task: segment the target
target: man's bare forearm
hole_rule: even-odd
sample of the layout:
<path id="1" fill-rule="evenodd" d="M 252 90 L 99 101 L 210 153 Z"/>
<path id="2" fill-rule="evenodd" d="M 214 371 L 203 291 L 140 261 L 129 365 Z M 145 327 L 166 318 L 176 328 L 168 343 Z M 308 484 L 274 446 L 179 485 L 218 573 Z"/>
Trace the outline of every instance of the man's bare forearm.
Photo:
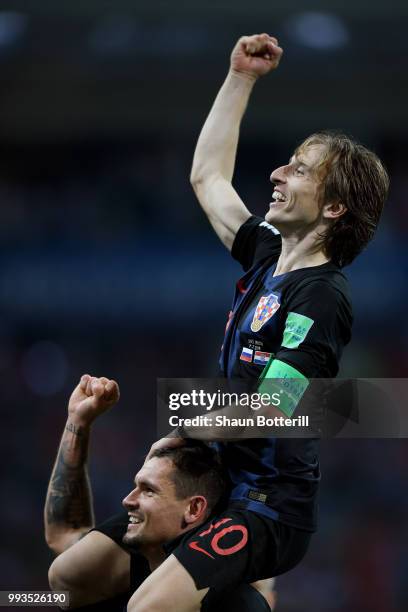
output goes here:
<path id="1" fill-rule="evenodd" d="M 240 125 L 254 84 L 256 80 L 248 75 L 238 74 L 230 71 L 216 98 L 214 103 L 200 134 L 195 151 L 191 176 L 191 182 L 194 184 L 214 175 L 219 174 L 228 181 L 232 181 L 239 136 Z"/>
<path id="2" fill-rule="evenodd" d="M 91 487 L 87 470 L 87 460 L 90 431 L 89 427 L 82 426 L 68 419 L 61 441 L 57 457 L 51 477 L 47 493 L 44 516 L 45 520 L 45 530 L 47 542 L 54 550 L 58 548 L 57 552 L 61 552 L 61 547 L 65 547 L 65 541 L 68 546 L 71 538 L 77 533 L 78 537 L 93 526 L 94 522 Z"/>

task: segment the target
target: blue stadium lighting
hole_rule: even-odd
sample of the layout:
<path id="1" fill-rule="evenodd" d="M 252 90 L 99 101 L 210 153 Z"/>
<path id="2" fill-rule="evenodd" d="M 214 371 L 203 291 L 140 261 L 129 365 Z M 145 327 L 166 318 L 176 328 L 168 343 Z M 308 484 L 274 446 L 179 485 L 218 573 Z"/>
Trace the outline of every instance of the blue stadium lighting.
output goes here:
<path id="1" fill-rule="evenodd" d="M 9 11 L 0 11 L 0 49 L 10 46 L 21 40 L 26 30 L 28 18 L 26 15 L 17 12 Z"/>
<path id="2" fill-rule="evenodd" d="M 298 43 L 304 46 L 318 50 L 324 50 L 337 49 L 345 46 L 349 43 L 350 35 L 346 25 L 342 19 L 335 15 L 330 13 L 314 12 L 304 12 L 294 15 L 287 23 L 287 30 L 289 35 Z"/>

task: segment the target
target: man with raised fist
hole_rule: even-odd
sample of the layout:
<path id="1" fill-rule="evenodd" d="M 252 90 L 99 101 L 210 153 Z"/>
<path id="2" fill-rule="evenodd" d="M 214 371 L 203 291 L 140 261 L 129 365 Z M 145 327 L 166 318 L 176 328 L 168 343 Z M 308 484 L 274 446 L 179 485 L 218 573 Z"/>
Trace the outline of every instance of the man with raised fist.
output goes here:
<path id="1" fill-rule="evenodd" d="M 163 561 L 187 534 L 196 533 L 220 501 L 225 489 L 225 474 L 216 452 L 203 443 L 192 441 L 179 448 L 162 447 L 151 453 L 135 477 L 133 490 L 122 500 L 126 511 L 95 527 L 91 490 L 87 469 L 88 448 L 93 422 L 120 400 L 119 386 L 114 380 L 84 375 L 72 394 L 68 406 L 68 417 L 49 484 L 44 512 L 46 541 L 51 549 L 58 555 L 49 570 L 49 581 L 53 590 L 68 590 L 70 595 L 69 607 L 99 611 L 120 612 L 125 609 L 130 596 Z M 266 602 L 257 591 L 243 583 L 234 594 L 233 605 L 236 612 L 265 612 L 268 608 Z M 211 607 L 203 607 L 210 612 L 221 612 L 226 602 L 219 597 L 212 601 Z"/>
<path id="2" fill-rule="evenodd" d="M 240 38 L 232 52 L 229 71 L 200 134 L 194 156 L 191 178 L 193 189 L 214 230 L 235 259 L 242 264 L 245 274 L 238 282 L 226 329 L 220 360 L 221 376 L 259 380 L 259 387 L 277 380 L 291 381 L 290 403 L 285 406 L 286 416 L 292 416 L 311 378 L 335 378 L 343 349 L 351 337 L 352 310 L 347 280 L 340 268 L 352 262 L 373 236 L 387 195 L 389 177 L 377 156 L 345 135 L 323 132 L 312 134 L 294 152 L 288 163 L 275 169 L 270 176 L 273 187 L 272 199 L 264 218 L 253 217 L 232 184 L 240 126 L 251 93 L 258 79 L 275 70 L 279 65 L 283 52 L 276 38 L 265 33 Z M 276 576 L 296 566 L 304 556 L 317 523 L 317 495 L 320 476 L 318 440 L 310 438 L 261 438 L 240 440 L 218 444 L 222 460 L 229 470 L 233 489 L 226 510 L 206 524 L 200 537 L 186 538 L 140 587 L 128 603 L 130 612 L 194 612 L 215 592 L 225 590 L 232 592 L 237 584 Z M 184 427 L 183 436 L 210 438 L 219 434 L 215 429 L 201 432 L 191 427 Z M 276 117 L 278 100 L 275 95 L 270 114 Z M 183 439 L 172 438 L 172 446 L 183 445 Z M 170 592 L 172 605 L 167 605 Z"/>

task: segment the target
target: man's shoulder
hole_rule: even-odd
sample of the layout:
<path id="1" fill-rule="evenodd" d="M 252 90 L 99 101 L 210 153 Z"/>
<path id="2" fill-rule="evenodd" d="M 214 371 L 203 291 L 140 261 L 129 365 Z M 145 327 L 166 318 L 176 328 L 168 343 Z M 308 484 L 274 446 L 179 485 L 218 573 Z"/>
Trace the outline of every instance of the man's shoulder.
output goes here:
<path id="1" fill-rule="evenodd" d="M 238 229 L 231 251 L 232 256 L 242 264 L 244 270 L 248 270 L 255 264 L 268 259 L 272 261 L 276 261 L 280 255 L 282 245 L 280 233 L 276 228 L 260 217 L 252 216 Z"/>
<path id="2" fill-rule="evenodd" d="M 298 308 L 306 304 L 313 307 L 314 310 L 322 315 L 332 312 L 332 314 L 337 313 L 349 328 L 353 318 L 353 310 L 351 294 L 349 284 L 347 278 L 339 267 L 329 262 L 321 266 L 306 268 L 298 271 L 299 273 L 292 276 L 291 281 L 286 285 L 283 298 L 286 311 Z"/>
<path id="3" fill-rule="evenodd" d="M 296 277 L 295 290 L 303 290 L 307 289 L 311 292 L 318 291 L 325 293 L 336 292 L 344 296 L 347 300 L 351 301 L 351 296 L 349 283 L 347 278 L 341 268 L 330 262 L 319 266 L 306 267 L 298 271 L 299 274 Z"/>

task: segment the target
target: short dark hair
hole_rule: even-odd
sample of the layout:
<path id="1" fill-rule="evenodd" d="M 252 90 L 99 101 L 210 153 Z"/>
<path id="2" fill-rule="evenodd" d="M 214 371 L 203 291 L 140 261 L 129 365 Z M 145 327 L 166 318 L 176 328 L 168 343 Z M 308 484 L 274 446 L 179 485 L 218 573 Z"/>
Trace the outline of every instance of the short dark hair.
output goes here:
<path id="1" fill-rule="evenodd" d="M 226 472 L 221 463 L 218 453 L 207 444 L 201 441 L 188 439 L 183 446 L 172 448 L 161 448 L 152 453 L 151 458 L 169 458 L 176 468 L 173 473 L 173 479 L 175 486 L 175 492 L 178 499 L 184 499 L 190 496 L 203 495 L 207 500 L 209 514 L 221 500 L 226 491 L 227 481 Z"/>
<path id="2" fill-rule="evenodd" d="M 334 263 L 342 267 L 351 263 L 373 237 L 378 224 L 388 194 L 389 182 L 387 171 L 377 155 L 347 135 L 332 131 L 325 131 L 311 134 L 296 150 L 296 155 L 313 145 L 323 145 L 325 149 L 317 169 L 322 177 L 321 203 L 335 202 L 342 203 L 348 210 L 336 220 L 322 238 L 324 252 Z"/>

